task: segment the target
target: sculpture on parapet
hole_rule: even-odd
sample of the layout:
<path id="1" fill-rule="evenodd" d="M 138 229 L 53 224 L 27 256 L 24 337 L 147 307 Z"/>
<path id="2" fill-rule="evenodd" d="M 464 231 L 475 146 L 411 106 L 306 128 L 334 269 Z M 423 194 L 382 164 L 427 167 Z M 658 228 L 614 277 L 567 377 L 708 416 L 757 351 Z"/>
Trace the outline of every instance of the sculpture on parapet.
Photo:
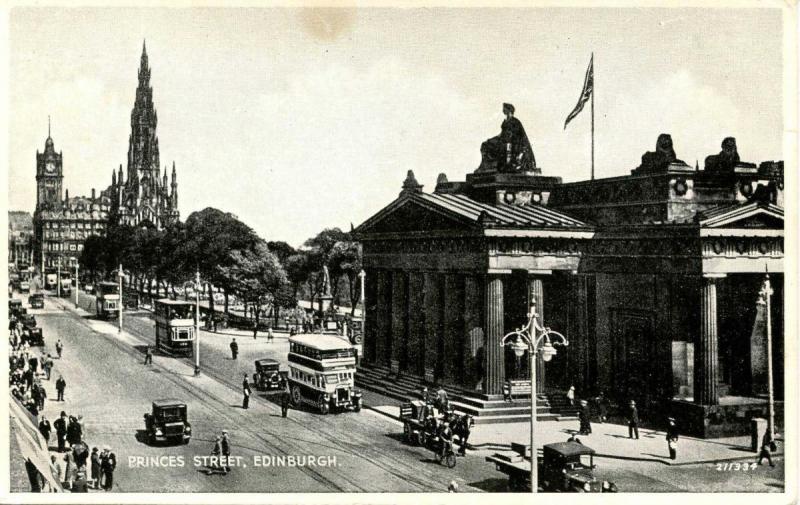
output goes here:
<path id="1" fill-rule="evenodd" d="M 497 136 L 486 140 L 481 146 L 482 162 L 477 172 L 538 172 L 531 145 L 522 124 L 514 115 L 515 109 L 512 104 L 503 103 L 503 113 L 507 116 L 501 126 L 501 133 Z"/>
<path id="2" fill-rule="evenodd" d="M 641 164 L 635 171 L 636 174 L 644 174 L 665 172 L 670 164 L 681 164 L 686 165 L 684 161 L 678 159 L 674 150 L 671 135 L 662 133 L 658 138 L 655 151 L 651 152 L 646 152 L 641 159 Z"/>
<path id="3" fill-rule="evenodd" d="M 732 173 L 735 167 L 740 161 L 735 137 L 728 137 L 723 140 L 721 146 L 722 150 L 719 154 L 706 157 L 705 162 L 705 170 L 710 172 L 723 173 Z"/>

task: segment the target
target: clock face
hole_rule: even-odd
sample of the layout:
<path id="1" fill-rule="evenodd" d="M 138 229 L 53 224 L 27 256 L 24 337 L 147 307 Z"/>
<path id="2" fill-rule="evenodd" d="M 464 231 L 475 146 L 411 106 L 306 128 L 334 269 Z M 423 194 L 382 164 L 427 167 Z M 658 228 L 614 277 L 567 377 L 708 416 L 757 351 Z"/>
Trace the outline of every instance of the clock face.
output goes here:
<path id="1" fill-rule="evenodd" d="M 45 166 L 45 169 L 46 173 L 51 174 L 55 173 L 55 163 L 51 162 L 47 162 Z"/>

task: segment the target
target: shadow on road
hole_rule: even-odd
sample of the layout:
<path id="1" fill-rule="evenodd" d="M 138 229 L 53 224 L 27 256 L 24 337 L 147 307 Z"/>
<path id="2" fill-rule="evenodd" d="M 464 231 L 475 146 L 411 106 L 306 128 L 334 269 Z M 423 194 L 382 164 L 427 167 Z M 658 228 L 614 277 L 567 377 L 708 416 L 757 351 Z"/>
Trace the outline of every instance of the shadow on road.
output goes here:
<path id="1" fill-rule="evenodd" d="M 487 492 L 511 492 L 508 487 L 508 483 L 507 479 L 501 478 L 488 478 L 481 481 L 466 484 L 469 486 Z"/>

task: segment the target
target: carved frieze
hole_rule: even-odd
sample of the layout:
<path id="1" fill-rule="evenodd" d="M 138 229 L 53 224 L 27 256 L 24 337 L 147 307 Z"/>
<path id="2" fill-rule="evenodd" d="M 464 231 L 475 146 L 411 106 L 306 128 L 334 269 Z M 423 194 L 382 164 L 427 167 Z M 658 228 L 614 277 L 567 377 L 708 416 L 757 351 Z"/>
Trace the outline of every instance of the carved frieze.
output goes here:
<path id="1" fill-rule="evenodd" d="M 702 246 L 702 255 L 707 258 L 712 257 L 782 257 L 784 254 L 783 239 L 779 237 L 711 237 L 703 241 Z"/>

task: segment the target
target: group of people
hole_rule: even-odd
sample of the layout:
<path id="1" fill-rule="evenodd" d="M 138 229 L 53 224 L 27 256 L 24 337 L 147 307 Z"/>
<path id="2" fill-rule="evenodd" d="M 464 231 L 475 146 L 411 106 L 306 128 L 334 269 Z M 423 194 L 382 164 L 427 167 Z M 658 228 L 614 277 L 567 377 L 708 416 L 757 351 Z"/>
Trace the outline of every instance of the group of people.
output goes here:
<path id="1" fill-rule="evenodd" d="M 109 446 L 105 446 L 100 452 L 97 447 L 93 447 L 90 454 L 87 446 L 82 442 L 72 446 L 63 458 L 64 464 L 63 471 L 56 455 L 51 455 L 51 467 L 54 477 L 63 483 L 64 487 L 74 493 L 87 493 L 89 489 L 101 489 L 109 491 L 113 488 L 113 475 L 117 464 L 116 457 Z"/>
<path id="2" fill-rule="evenodd" d="M 223 430 L 220 435 L 216 435 L 214 446 L 212 450 L 212 456 L 216 457 L 212 459 L 210 467 L 212 471 L 226 474 L 230 472 L 229 459 L 231 455 L 231 445 L 227 429 Z"/>

